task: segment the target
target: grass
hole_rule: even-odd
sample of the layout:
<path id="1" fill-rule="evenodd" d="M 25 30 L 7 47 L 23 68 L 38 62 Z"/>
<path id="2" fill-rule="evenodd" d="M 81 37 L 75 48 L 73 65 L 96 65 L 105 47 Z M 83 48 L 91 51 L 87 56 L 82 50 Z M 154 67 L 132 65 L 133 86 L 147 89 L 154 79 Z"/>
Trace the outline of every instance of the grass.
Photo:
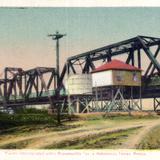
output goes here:
<path id="1" fill-rule="evenodd" d="M 61 131 L 73 128 L 80 127 L 79 125 L 83 125 L 85 126 L 92 125 L 96 125 L 97 123 L 97 127 L 100 124 L 106 123 L 106 121 L 113 124 L 113 125 L 118 122 L 122 122 L 134 121 L 142 119 L 154 119 L 158 117 L 150 115 L 146 116 L 139 116 L 119 115 L 118 116 L 114 115 L 110 115 L 104 116 L 105 115 L 101 113 L 99 114 L 89 114 L 73 115 L 72 117 L 72 121 L 70 121 L 60 124 L 62 125 L 57 125 L 56 115 L 48 115 L 47 111 L 45 110 L 40 110 L 32 108 L 28 108 L 30 109 L 18 109 L 14 115 L 4 114 L 6 113 L 0 113 L 0 135 L 9 134 L 21 134 L 30 133 L 28 134 L 35 132 L 39 130 L 58 131 Z M 67 119 L 67 116 L 64 116 L 60 119 Z M 79 123 L 81 124 L 77 125 L 78 123 L 77 122 L 82 122 L 80 121 L 84 121 L 84 123 Z M 72 123 L 76 122 L 75 124 L 75 125 Z"/>
<path id="2" fill-rule="evenodd" d="M 93 125 L 97 124 L 97 127 L 100 123 L 101 124 L 108 122 L 106 123 L 112 123 L 114 125 L 117 123 L 125 123 L 135 121 L 133 122 L 138 121 L 149 120 L 153 119 L 153 120 L 158 118 L 160 117 L 154 116 L 149 116 L 151 115 L 147 116 L 130 116 L 126 115 L 124 116 L 114 116 L 102 117 L 96 118 L 90 119 L 92 118 L 87 119 L 87 118 L 83 121 L 85 121 L 85 125 L 90 125 L 95 124 Z"/>
<path id="3" fill-rule="evenodd" d="M 25 125 L 30 125 L 28 126 L 35 125 L 53 125 L 57 125 L 57 116 L 56 114 L 52 115 L 49 115 L 47 112 L 47 110 L 41 110 L 33 108 L 28 108 L 30 109 L 20 109 L 16 110 L 15 114 L 11 115 L 6 113 L 1 113 L 0 111 L 0 130 L 8 129 L 13 127 L 17 127 Z M 61 120 L 63 121 L 67 119 L 67 115 L 61 115 Z M 1 130 L 0 133 L 2 133 Z"/>
<path id="4" fill-rule="evenodd" d="M 88 120 L 86 121 L 93 120 L 103 120 L 107 119 L 114 120 L 125 120 L 130 119 L 128 120 L 135 119 L 155 119 L 159 117 L 154 113 L 150 112 L 146 113 L 148 112 L 131 112 L 131 115 L 128 114 L 128 112 L 118 112 L 102 113 L 98 113 L 94 112 L 96 113 L 82 114 L 76 114 L 72 116 L 72 119 L 75 120 Z"/>
<path id="5" fill-rule="evenodd" d="M 6 144 L 1 146 L 0 144 L 0 149 L 22 149 L 30 143 L 31 143 L 32 140 L 30 139 L 26 139 L 28 140 L 18 141 L 20 142 Z"/>
<path id="6" fill-rule="evenodd" d="M 46 109 L 42 109 L 30 108 L 18 108 L 20 109 L 16 109 L 15 112 L 15 113 L 20 114 L 43 114 L 47 115 L 48 113 Z"/>
<path id="7" fill-rule="evenodd" d="M 34 125 L 36 124 L 31 124 L 29 125 L 25 125 L 13 127 L 6 129 L 1 130 L 0 133 L 1 137 L 3 135 L 7 136 L 5 135 L 14 135 L 18 136 L 23 135 L 29 135 L 34 134 L 38 132 L 48 132 L 63 131 L 79 127 L 81 126 L 81 124 L 77 125 L 72 124 L 68 125 L 62 124 L 64 125 L 58 125 L 58 126 L 54 124 L 40 124 Z"/>
<path id="8" fill-rule="evenodd" d="M 160 125 L 156 127 L 151 130 L 144 138 L 140 143 L 137 148 L 138 149 L 160 149 L 160 137 L 159 139 L 160 131 Z"/>
<path id="9" fill-rule="evenodd" d="M 113 115 L 111 114 L 104 116 L 104 114 L 92 114 L 72 115 L 72 121 L 66 121 L 61 124 L 57 126 L 56 115 L 48 115 L 47 111 L 34 109 L 22 109 L 24 110 L 19 110 L 13 115 L 6 114 L 4 113 L 0 113 L 0 136 L 1 134 L 0 140 L 3 141 L 3 137 L 8 138 L 22 136 L 27 136 L 38 133 L 42 133 L 44 134 L 50 132 L 62 131 L 61 134 L 66 130 L 69 130 L 75 128 L 80 128 L 82 132 L 83 127 L 92 127 L 96 130 L 103 128 L 109 128 L 115 126 L 121 125 L 135 121 L 140 122 L 144 120 L 149 120 L 158 118 L 157 116 L 151 115 L 144 116 L 138 115 L 139 116 L 119 115 Z M 109 148 L 113 148 L 118 145 L 119 145 L 131 134 L 135 133 L 139 128 L 133 128 L 126 130 L 121 130 L 117 132 L 111 133 L 94 135 L 83 138 L 76 139 L 72 139 L 67 141 L 63 141 L 58 144 L 54 144 L 46 147 L 46 149 L 92 149 Z M 18 149 L 25 148 L 25 146 L 32 142 L 32 139 L 26 139 L 26 140 L 15 142 L 17 143 L 9 143 L 4 145 L 0 145 L 0 149 Z M 67 117 L 66 115 L 60 119 L 66 119 Z"/>
<path id="10" fill-rule="evenodd" d="M 84 138 L 75 139 L 71 140 L 64 141 L 58 144 L 55 144 L 47 146 L 45 149 L 109 149 L 114 148 L 114 147 L 122 144 L 129 135 L 134 133 L 141 127 L 135 127 L 125 130 L 121 130 L 114 132 L 108 133 L 89 136 L 88 136 Z"/>
<path id="11" fill-rule="evenodd" d="M 41 130 L 58 131 L 65 130 L 76 127 L 78 126 L 72 125 L 57 124 L 57 116 L 55 115 L 48 115 L 47 110 L 41 110 L 33 108 L 28 108 L 30 109 L 20 109 L 16 110 L 15 114 L 11 115 L 6 113 L 1 113 L 0 111 L 0 135 L 13 134 L 21 134 L 30 133 L 28 134 Z M 61 120 L 63 120 L 67 119 L 67 115 L 62 115 L 61 118 Z"/>
<path id="12" fill-rule="evenodd" d="M 25 125 L 42 124 L 55 124 L 56 122 L 55 118 L 53 116 L 42 114 L 16 114 L 12 115 L 6 114 L 1 114 L 0 117 L 0 129 L 5 129 L 17 126 Z"/>

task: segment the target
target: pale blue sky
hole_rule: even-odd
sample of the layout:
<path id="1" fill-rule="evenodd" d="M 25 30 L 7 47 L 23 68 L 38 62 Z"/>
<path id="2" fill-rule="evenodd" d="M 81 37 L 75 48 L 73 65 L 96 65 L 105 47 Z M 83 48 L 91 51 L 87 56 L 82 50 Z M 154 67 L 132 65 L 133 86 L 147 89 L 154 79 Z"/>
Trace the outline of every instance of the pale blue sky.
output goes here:
<path id="1" fill-rule="evenodd" d="M 15 66 L 19 67 L 30 68 L 38 66 L 51 66 L 55 65 L 55 45 L 53 41 L 45 35 L 50 33 L 54 33 L 58 29 L 61 33 L 65 33 L 68 35 L 61 40 L 61 63 L 63 67 L 65 59 L 70 55 L 77 54 L 106 45 L 111 43 L 116 42 L 139 35 L 144 35 L 151 36 L 160 37 L 160 8 L 30 8 L 26 9 L 8 8 L 0 8 L 0 71 L 6 66 Z"/>

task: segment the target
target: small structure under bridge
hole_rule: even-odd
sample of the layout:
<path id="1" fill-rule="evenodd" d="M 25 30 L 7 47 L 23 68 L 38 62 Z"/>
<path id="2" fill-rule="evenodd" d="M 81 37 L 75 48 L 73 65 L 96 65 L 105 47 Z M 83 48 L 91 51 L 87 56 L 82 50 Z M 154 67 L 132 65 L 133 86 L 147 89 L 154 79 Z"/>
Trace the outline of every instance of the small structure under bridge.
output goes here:
<path id="1" fill-rule="evenodd" d="M 65 84 L 66 84 L 65 79 L 71 75 L 75 74 L 89 74 L 99 66 L 103 63 L 109 62 L 116 58 L 117 59 L 121 58 L 118 56 L 123 56 L 123 62 L 130 65 L 135 66 L 144 71 L 141 78 L 142 80 L 142 85 L 139 93 L 139 87 L 131 87 L 133 88 L 125 87 L 121 88 L 123 91 L 123 98 L 128 100 L 131 96 L 132 99 L 147 98 L 153 98 L 154 102 L 154 109 L 155 111 L 159 110 L 160 104 L 160 60 L 158 56 L 160 49 L 160 38 L 151 37 L 143 36 L 138 36 L 133 38 L 109 45 L 96 49 L 77 55 L 69 57 L 64 65 L 60 74 L 59 75 L 56 68 L 39 67 L 29 70 L 25 71 L 21 68 L 13 68 L 7 67 L 4 71 L 4 78 L 0 80 L 0 105 L 4 107 L 13 107 L 26 105 L 45 104 L 51 104 L 52 108 L 61 107 L 65 110 L 69 110 L 71 103 L 77 106 L 78 104 L 77 100 L 84 105 L 78 112 L 84 112 L 97 111 L 93 107 L 98 99 L 99 103 L 106 103 L 110 98 L 109 93 L 111 89 L 113 93 L 115 89 L 107 87 L 108 93 L 104 87 L 104 94 L 102 92 L 103 90 L 101 90 L 100 94 L 96 95 L 96 90 L 92 93 L 88 94 L 71 94 L 67 92 Z M 149 61 L 147 68 L 142 68 L 146 62 L 142 58 L 145 54 Z M 128 94 L 132 89 L 132 96 Z M 103 96 L 99 97 L 101 93 Z"/>

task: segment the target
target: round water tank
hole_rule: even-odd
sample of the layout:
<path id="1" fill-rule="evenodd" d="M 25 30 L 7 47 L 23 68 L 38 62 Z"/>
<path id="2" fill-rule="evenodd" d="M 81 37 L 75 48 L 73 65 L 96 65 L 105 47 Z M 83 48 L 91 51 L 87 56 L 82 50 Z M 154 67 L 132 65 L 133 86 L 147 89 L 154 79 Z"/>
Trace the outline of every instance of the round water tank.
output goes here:
<path id="1" fill-rule="evenodd" d="M 92 81 L 91 74 L 73 74 L 75 75 L 70 75 L 68 78 L 66 85 L 66 89 L 68 93 L 68 94 L 73 95 L 81 95 L 85 94 L 85 95 L 87 94 L 88 95 L 92 94 Z"/>

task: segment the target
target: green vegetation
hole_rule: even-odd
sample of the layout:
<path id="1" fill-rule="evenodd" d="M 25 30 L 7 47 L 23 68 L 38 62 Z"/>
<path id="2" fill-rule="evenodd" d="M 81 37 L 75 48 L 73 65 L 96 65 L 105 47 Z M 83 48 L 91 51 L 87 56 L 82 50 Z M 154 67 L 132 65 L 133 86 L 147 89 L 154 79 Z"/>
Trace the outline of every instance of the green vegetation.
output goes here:
<path id="1" fill-rule="evenodd" d="M 27 109 L 18 109 L 15 114 L 11 115 L 4 113 L 0 113 L 0 134 L 12 133 L 14 134 L 18 133 L 22 133 L 34 131 L 46 128 L 49 130 L 63 130 L 68 129 L 74 127 L 78 127 L 76 126 L 67 126 L 65 125 L 67 120 L 69 124 L 74 121 L 81 121 L 81 120 L 85 121 L 85 126 L 88 125 L 104 123 L 106 120 L 110 122 L 112 121 L 113 123 L 127 121 L 134 121 L 140 119 L 153 119 L 158 118 L 154 115 L 149 115 L 145 116 L 141 115 L 135 116 L 123 115 L 109 114 L 107 115 L 103 113 L 98 114 L 96 113 L 90 114 L 72 115 L 71 118 L 72 121 L 69 121 L 69 116 L 67 115 L 61 115 L 61 120 L 62 122 L 66 121 L 60 125 L 57 124 L 57 115 L 48 115 L 48 114 L 47 110 L 42 110 L 33 108 L 29 108 Z"/>
<path id="2" fill-rule="evenodd" d="M 127 120 L 138 119 L 154 119 L 159 117 L 153 112 L 132 112 L 131 111 L 130 116 L 128 112 L 111 112 L 109 113 L 98 113 L 82 114 L 78 114 L 72 115 L 72 119 L 75 120 L 103 120 L 107 119 L 114 120 L 125 120 L 129 119 Z"/>
<path id="3" fill-rule="evenodd" d="M 54 124 L 56 120 L 55 119 L 53 116 L 47 115 L 47 116 L 44 114 L 17 114 L 11 115 L 5 114 L 1 114 L 0 117 L 0 129 L 6 129 L 12 127 L 24 125 L 42 124 L 47 124 L 45 123 L 52 124 L 50 123 Z"/>
<path id="4" fill-rule="evenodd" d="M 138 149 L 160 149 L 160 137 L 159 139 L 160 131 L 160 126 L 158 126 L 154 128 L 146 135 L 137 148 Z"/>
<path id="5" fill-rule="evenodd" d="M 48 113 L 46 109 L 42 109 L 30 108 L 20 108 L 14 111 L 18 114 L 43 114 L 47 115 Z"/>
<path id="6" fill-rule="evenodd" d="M 114 132 L 100 134 L 84 137 L 86 138 L 82 138 L 69 140 L 64 141 L 58 144 L 54 144 L 46 147 L 45 149 L 109 149 L 114 148 L 114 147 L 122 144 L 129 135 L 134 133 L 141 127 L 136 127 L 125 130 L 121 130 Z"/>
<path id="7" fill-rule="evenodd" d="M 16 110 L 15 114 L 11 115 L 6 113 L 1 113 L 0 111 L 0 135 L 15 134 L 13 135 L 26 134 L 31 134 L 34 132 L 35 132 L 42 131 L 40 132 L 47 131 L 62 131 L 73 128 L 79 127 L 81 125 L 74 125 L 68 124 L 70 125 L 61 124 L 57 124 L 57 115 L 48 115 L 48 114 L 47 110 L 43 110 L 32 108 L 28 108 L 26 109 L 20 109 Z M 68 121 L 68 116 L 66 115 L 62 115 L 61 118 L 62 122 L 63 121 L 67 119 Z"/>
<path id="8" fill-rule="evenodd" d="M 46 125 L 53 126 L 57 125 L 57 116 L 56 114 L 52 115 L 48 115 L 47 110 L 41 110 L 33 108 L 28 108 L 30 109 L 20 109 L 16 110 L 15 114 L 10 115 L 10 114 L 0 112 L 0 132 L 1 134 L 4 130 L 14 128 L 12 127 L 26 126 Z M 61 118 L 61 120 L 63 120 L 67 118 L 67 115 L 62 115 Z"/>

